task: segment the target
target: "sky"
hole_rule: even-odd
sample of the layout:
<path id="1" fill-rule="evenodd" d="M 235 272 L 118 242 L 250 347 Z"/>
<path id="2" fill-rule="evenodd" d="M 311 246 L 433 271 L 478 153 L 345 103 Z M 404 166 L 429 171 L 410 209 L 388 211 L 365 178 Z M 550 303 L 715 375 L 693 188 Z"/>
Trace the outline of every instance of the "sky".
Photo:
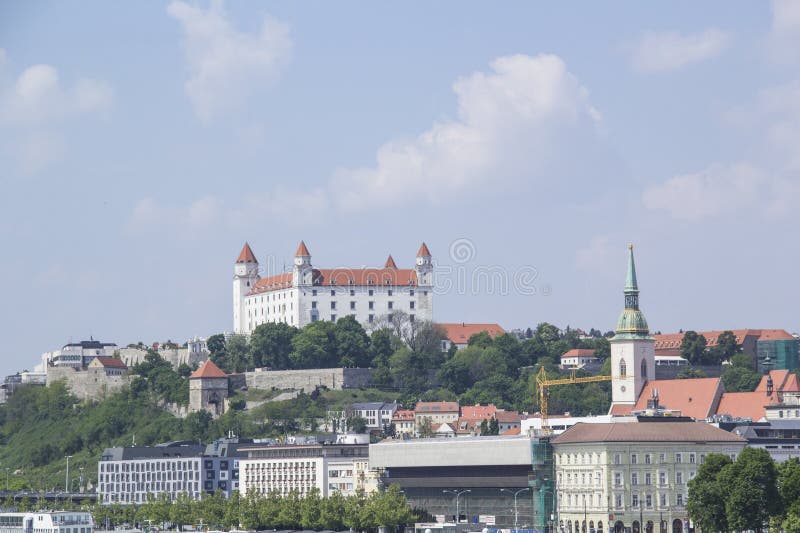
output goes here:
<path id="1" fill-rule="evenodd" d="M 382 265 L 390 252 L 400 267 L 410 267 L 421 242 L 427 242 L 437 264 L 433 319 L 443 322 L 489 322 L 512 330 L 547 321 L 562 327 L 613 329 L 621 307 L 628 242 L 635 246 L 642 307 L 653 331 L 749 328 L 800 330 L 796 207 L 800 201 L 800 5 L 792 0 L 647 3 L 425 2 L 61 2 L 10 1 L 0 4 L 0 273 L 1 375 L 34 367 L 43 352 L 89 337 L 121 344 L 185 339 L 232 330 L 231 285 L 234 260 L 247 240 L 266 274 L 284 269 L 302 238 L 318 267 Z"/>

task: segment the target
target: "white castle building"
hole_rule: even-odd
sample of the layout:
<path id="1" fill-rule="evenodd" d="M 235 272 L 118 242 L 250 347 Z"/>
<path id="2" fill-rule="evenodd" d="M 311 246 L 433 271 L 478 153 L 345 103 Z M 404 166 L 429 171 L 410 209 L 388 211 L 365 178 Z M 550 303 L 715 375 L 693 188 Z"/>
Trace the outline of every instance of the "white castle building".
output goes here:
<path id="1" fill-rule="evenodd" d="M 292 271 L 267 277 L 260 277 L 258 262 L 249 245 L 245 244 L 235 263 L 233 283 L 233 321 L 234 333 L 249 334 L 260 324 L 281 322 L 298 327 L 320 320 L 334 321 L 345 316 L 353 316 L 366 327 L 399 311 L 404 313 L 412 320 L 432 320 L 433 270 L 432 257 L 425 243 L 419 248 L 414 269 L 399 269 L 390 255 L 382 268 L 347 268 L 321 269 L 312 267 L 310 251 L 302 241 L 296 252 Z"/>

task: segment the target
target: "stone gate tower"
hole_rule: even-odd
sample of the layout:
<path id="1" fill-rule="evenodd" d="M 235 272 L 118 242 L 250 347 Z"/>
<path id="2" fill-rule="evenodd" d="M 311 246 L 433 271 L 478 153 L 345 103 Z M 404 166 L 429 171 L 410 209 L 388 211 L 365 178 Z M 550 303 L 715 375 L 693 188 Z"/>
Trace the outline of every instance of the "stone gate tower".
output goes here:
<path id="1" fill-rule="evenodd" d="M 225 401 L 228 396 L 228 376 L 210 360 L 206 360 L 190 377 L 189 386 L 190 392 L 189 405 L 190 411 L 195 412 L 206 410 L 216 418 L 225 412 Z"/>

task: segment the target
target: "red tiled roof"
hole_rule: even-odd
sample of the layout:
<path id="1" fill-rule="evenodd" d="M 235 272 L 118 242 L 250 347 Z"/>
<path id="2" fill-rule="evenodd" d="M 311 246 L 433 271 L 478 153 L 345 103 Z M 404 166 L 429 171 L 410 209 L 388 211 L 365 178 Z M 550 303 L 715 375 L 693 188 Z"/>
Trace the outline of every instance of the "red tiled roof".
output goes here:
<path id="1" fill-rule="evenodd" d="M 413 421 L 415 414 L 413 410 L 396 410 L 392 418 L 393 421 Z"/>
<path id="2" fill-rule="evenodd" d="M 521 433 L 521 428 L 518 426 L 509 429 L 500 433 L 500 435 L 520 435 Z"/>
<path id="3" fill-rule="evenodd" d="M 384 266 L 385 269 L 395 269 L 398 267 L 397 266 L 394 260 L 390 254 L 387 259 Z"/>
<path id="4" fill-rule="evenodd" d="M 238 263 L 253 262 L 257 263 L 257 260 L 248 243 L 246 242 L 243 247 L 238 257 L 236 262 Z"/>
<path id="5" fill-rule="evenodd" d="M 613 416 L 629 416 L 634 408 L 634 405 L 624 404 L 612 404 L 610 409 L 609 414 Z"/>
<path id="6" fill-rule="evenodd" d="M 496 406 L 492 405 L 483 406 L 479 405 L 475 405 L 471 406 L 461 406 L 461 416 L 466 419 L 479 419 L 479 420 L 493 417 L 497 411 Z"/>
<path id="7" fill-rule="evenodd" d="M 748 392 L 724 393 L 721 398 L 719 406 L 717 410 L 717 414 L 726 414 L 740 418 L 749 418 L 757 422 L 766 416 L 765 405 L 772 405 L 780 403 L 778 399 L 778 394 L 774 392 L 771 396 L 767 396 L 765 392 L 760 391 L 756 392 Z"/>
<path id="8" fill-rule="evenodd" d="M 758 340 L 760 341 L 779 340 L 795 340 L 795 337 L 786 331 L 782 329 L 765 329 L 761 330 L 761 334 Z"/>
<path id="9" fill-rule="evenodd" d="M 347 287 L 353 286 L 386 287 L 409 286 L 416 286 L 417 282 L 416 271 L 412 269 L 382 268 L 376 268 L 354 269 L 341 268 L 337 269 L 313 269 L 312 277 L 314 286 Z M 284 273 L 260 279 L 256 282 L 249 295 L 289 288 L 293 286 L 293 273 Z"/>
<path id="10" fill-rule="evenodd" d="M 653 335 L 655 341 L 654 346 L 655 350 L 668 349 L 679 349 L 681 345 L 682 340 L 685 333 L 672 333 L 670 334 L 663 334 Z M 731 330 L 735 337 L 738 344 L 742 344 L 747 336 L 760 336 L 761 330 L 756 329 L 738 329 Z M 703 335 L 706 339 L 708 347 L 717 345 L 718 337 L 726 330 L 714 330 L 710 331 L 697 331 L 698 335 Z"/>
<path id="11" fill-rule="evenodd" d="M 732 433 L 703 422 L 645 422 L 627 423 L 577 423 L 550 441 L 553 445 L 564 444 L 604 442 L 732 442 L 746 444 L 746 439 Z"/>
<path id="12" fill-rule="evenodd" d="M 301 241 L 299 245 L 295 254 L 296 258 L 298 256 L 309 256 L 311 255 L 309 251 L 304 242 L 305 241 Z"/>
<path id="13" fill-rule="evenodd" d="M 117 358 L 109 356 L 97 356 L 95 359 L 106 368 L 113 368 L 125 370 L 127 367 L 123 361 Z"/>
<path id="14" fill-rule="evenodd" d="M 209 359 L 202 364 L 198 369 L 191 374 L 190 379 L 205 378 L 227 378 L 228 376 L 216 365 Z"/>
<path id="15" fill-rule="evenodd" d="M 651 397 L 654 389 L 658 390 L 659 403 L 662 407 L 672 410 L 679 410 L 683 416 L 691 417 L 697 420 L 704 420 L 715 413 L 722 390 L 720 378 L 699 378 L 695 379 L 681 379 L 648 381 L 643 388 L 633 410 L 646 410 L 647 402 Z"/>
<path id="16" fill-rule="evenodd" d="M 505 330 L 497 324 L 480 324 L 458 323 L 439 323 L 438 325 L 443 328 L 446 336 L 448 340 L 455 344 L 466 344 L 471 336 L 486 331 L 491 337 L 495 337 L 505 333 Z"/>
<path id="17" fill-rule="evenodd" d="M 788 370 L 771 370 L 769 373 L 769 377 L 771 377 L 773 382 L 773 390 L 779 392 L 796 392 L 800 391 L 800 385 L 797 380 L 797 376 Z M 756 388 L 756 392 L 766 392 L 767 388 L 767 376 L 762 376 L 761 380 Z"/>
<path id="18" fill-rule="evenodd" d="M 561 358 L 580 357 L 594 357 L 595 351 L 594 349 L 572 349 L 561 355 Z"/>
<path id="19" fill-rule="evenodd" d="M 459 406 L 458 402 L 418 402 L 415 407 L 415 414 L 440 413 L 459 413 Z"/>
<path id="20" fill-rule="evenodd" d="M 431 256 L 431 254 L 426 244 L 426 243 L 423 242 L 420 247 L 417 254 L 417 257 L 427 257 Z"/>
<path id="21" fill-rule="evenodd" d="M 496 410 L 495 417 L 498 422 L 520 422 L 521 420 L 520 414 L 516 411 Z"/>

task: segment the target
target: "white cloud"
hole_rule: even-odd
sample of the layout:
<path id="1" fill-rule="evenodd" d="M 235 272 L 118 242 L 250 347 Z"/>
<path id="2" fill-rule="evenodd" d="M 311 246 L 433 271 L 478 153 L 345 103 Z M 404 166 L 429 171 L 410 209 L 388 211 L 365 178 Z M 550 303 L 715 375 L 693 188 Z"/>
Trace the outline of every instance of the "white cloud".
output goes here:
<path id="1" fill-rule="evenodd" d="M 208 9 L 192 6 L 182 1 L 177 0 L 168 5 L 167 12 L 180 23 L 184 34 L 183 45 L 188 65 L 189 77 L 185 84 L 185 90 L 195 109 L 196 115 L 207 122 L 222 112 L 235 108 L 255 88 L 273 80 L 289 58 L 292 46 L 287 25 L 269 16 L 265 17 L 258 35 L 252 35 L 236 30 L 226 15 L 222 1 L 213 2 Z"/>
<path id="2" fill-rule="evenodd" d="M 643 204 L 650 210 L 664 210 L 677 219 L 695 221 L 711 217 L 746 211 L 763 201 L 775 201 L 774 191 L 777 182 L 763 171 L 748 164 L 743 163 L 734 165 L 714 165 L 701 172 L 675 176 L 660 184 L 649 187 L 643 192 Z"/>
<path id="3" fill-rule="evenodd" d="M 767 49 L 771 58 L 780 63 L 797 62 L 798 56 L 797 51 L 800 46 L 800 3 L 795 0 L 772 0 L 771 4 L 772 14 L 771 30 L 767 38 Z"/>
<path id="4" fill-rule="evenodd" d="M 566 140 L 562 134 L 584 126 L 593 127 L 601 116 L 589 103 L 587 91 L 567 69 L 563 61 L 555 55 L 497 57 L 491 64 L 491 72 L 477 72 L 457 80 L 452 86 L 458 100 L 457 119 L 437 122 L 416 138 L 392 140 L 378 148 L 375 167 L 337 170 L 331 185 L 331 193 L 340 208 L 351 210 L 382 206 L 421 198 L 434 203 L 452 193 L 461 192 L 489 184 L 496 186 L 500 180 L 516 173 L 535 174 L 537 166 L 565 149 L 556 140 Z"/>
<path id="5" fill-rule="evenodd" d="M 29 174 L 41 170 L 60 157 L 66 149 L 63 129 L 82 116 L 103 114 L 113 104 L 113 91 L 107 82 L 80 77 L 70 87 L 62 84 L 59 73 L 52 65 L 40 64 L 28 67 L 21 72 L 19 76 L 0 86 L 0 133 L 5 133 L 4 147 L 16 157 L 22 171 Z M 6 54 L 0 49 L 0 65 Z"/>
<path id="6" fill-rule="evenodd" d="M 725 32 L 715 28 L 710 28 L 700 33 L 694 34 L 683 34 L 676 32 L 647 32 L 643 34 L 632 56 L 632 63 L 637 70 L 653 72 L 675 70 L 690 64 L 700 62 L 718 56 L 728 45 L 730 38 Z"/>

